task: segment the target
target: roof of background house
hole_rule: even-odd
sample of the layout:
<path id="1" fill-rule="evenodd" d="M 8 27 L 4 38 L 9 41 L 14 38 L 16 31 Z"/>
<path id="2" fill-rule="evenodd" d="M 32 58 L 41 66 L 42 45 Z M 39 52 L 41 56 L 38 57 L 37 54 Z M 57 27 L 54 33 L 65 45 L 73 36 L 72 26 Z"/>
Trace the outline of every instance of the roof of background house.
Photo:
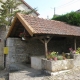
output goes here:
<path id="1" fill-rule="evenodd" d="M 80 13 L 80 9 L 76 11 L 76 12 Z"/>
<path id="2" fill-rule="evenodd" d="M 60 35 L 64 35 L 68 36 L 66 35 L 71 36 L 80 36 L 80 27 L 75 26 L 67 24 L 63 22 L 52 20 L 48 20 L 36 17 L 33 17 L 26 15 L 18 13 L 17 12 L 16 18 L 18 18 L 14 20 L 13 24 L 10 29 L 8 34 L 8 38 L 9 36 L 12 32 L 15 27 L 16 22 L 14 21 L 18 19 L 25 28 L 29 33 L 32 37 L 34 35 L 37 34 L 45 34 Z M 19 27 L 18 25 L 17 27 Z"/>
<path id="3" fill-rule="evenodd" d="M 21 0 L 29 9 L 33 10 L 34 9 L 23 0 Z M 40 14 L 36 11 L 34 12 L 38 15 Z"/>

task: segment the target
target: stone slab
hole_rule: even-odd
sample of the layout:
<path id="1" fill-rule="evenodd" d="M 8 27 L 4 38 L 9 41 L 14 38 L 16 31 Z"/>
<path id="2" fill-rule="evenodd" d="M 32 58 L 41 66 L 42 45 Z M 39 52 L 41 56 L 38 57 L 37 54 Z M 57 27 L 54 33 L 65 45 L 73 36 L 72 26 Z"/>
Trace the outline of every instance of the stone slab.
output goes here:
<path id="1" fill-rule="evenodd" d="M 43 56 L 38 57 L 40 56 L 32 56 L 31 59 L 31 67 L 35 69 L 42 69 L 42 60 Z"/>

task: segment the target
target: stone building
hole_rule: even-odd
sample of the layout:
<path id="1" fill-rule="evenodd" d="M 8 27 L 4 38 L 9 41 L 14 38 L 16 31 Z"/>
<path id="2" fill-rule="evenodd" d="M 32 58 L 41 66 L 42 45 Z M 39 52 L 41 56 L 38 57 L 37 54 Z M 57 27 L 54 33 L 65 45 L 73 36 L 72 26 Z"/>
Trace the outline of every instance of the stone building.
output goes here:
<path id="1" fill-rule="evenodd" d="M 41 18 L 35 17 L 33 17 L 26 15 L 18 13 L 15 18 L 11 27 L 8 33 L 6 39 L 7 37 L 7 45 L 5 45 L 9 47 L 9 54 L 7 56 L 7 67 L 11 66 L 14 63 L 21 63 L 26 62 L 26 64 L 29 60 L 30 56 L 46 56 L 47 52 L 50 51 L 55 51 L 60 53 L 65 52 L 65 53 L 69 52 L 69 48 L 71 47 L 76 50 L 77 47 L 80 47 L 80 27 L 69 25 L 63 22 L 51 20 L 46 20 Z M 21 36 L 19 35 L 23 33 L 23 34 L 25 35 Z M 26 39 L 22 39 L 23 36 Z"/>
<path id="2" fill-rule="evenodd" d="M 18 6 L 18 9 L 24 11 L 30 11 L 34 9 L 23 0 L 21 0 L 22 3 L 22 4 Z M 40 14 L 36 11 L 33 12 L 29 15 L 37 16 Z M 18 0 L 16 1 L 21 1 L 20 0 Z"/>

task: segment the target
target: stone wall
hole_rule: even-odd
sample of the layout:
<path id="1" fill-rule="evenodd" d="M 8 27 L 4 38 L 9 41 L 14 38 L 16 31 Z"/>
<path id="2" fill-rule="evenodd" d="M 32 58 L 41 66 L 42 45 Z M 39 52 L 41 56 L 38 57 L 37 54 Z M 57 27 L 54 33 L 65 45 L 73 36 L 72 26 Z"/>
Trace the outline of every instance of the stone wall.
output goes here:
<path id="1" fill-rule="evenodd" d="M 6 27 L 4 26 L 1 27 L 0 25 L 0 68 L 1 70 L 4 66 L 4 55 L 3 50 L 4 46 L 4 42 L 6 35 Z"/>
<path id="2" fill-rule="evenodd" d="M 74 37 L 53 37 L 52 39 L 48 44 L 48 51 L 55 51 L 60 53 L 58 54 L 62 54 L 62 52 L 67 53 L 71 52 L 69 50 L 69 48 L 73 48 L 74 50 Z M 80 38 L 77 37 L 77 42 L 76 40 L 77 44 L 76 42 L 77 45 L 77 48 L 80 47 Z"/>
<path id="3" fill-rule="evenodd" d="M 80 67 L 80 54 L 74 54 L 74 67 Z"/>
<path id="4" fill-rule="evenodd" d="M 9 54 L 7 56 L 7 65 L 11 64 L 12 63 L 16 63 L 29 62 L 30 60 L 30 56 L 34 56 L 37 55 L 35 56 L 44 55 L 45 54 L 44 45 L 42 42 L 36 39 L 32 39 L 26 42 L 21 40 L 22 39 L 16 38 L 8 38 L 7 41 L 7 45 L 9 48 Z M 54 40 L 54 36 L 53 38 L 48 44 L 48 51 L 56 51 L 60 53 L 61 54 L 63 52 L 67 53 L 68 51 L 69 53 L 69 49 L 70 47 L 74 48 L 74 38 L 67 38 L 69 37 L 65 38 L 57 38 L 59 39 L 55 38 Z M 77 47 L 80 46 L 79 43 L 80 43 L 78 38 Z"/>
<path id="5" fill-rule="evenodd" d="M 39 56 L 32 56 L 31 59 L 31 67 L 35 69 L 42 70 L 40 69 L 47 70 L 53 72 L 59 71 L 66 70 L 74 68 L 79 68 L 80 66 L 80 54 L 74 54 L 74 58 L 72 59 L 58 60 L 54 61 L 56 60 L 48 60 L 42 56 L 38 57 Z"/>
<path id="6" fill-rule="evenodd" d="M 32 56 L 31 59 L 31 67 L 35 69 L 42 70 L 40 69 L 47 70 L 53 72 L 59 71 L 72 69 L 74 66 L 73 59 L 69 59 L 61 60 L 55 60 L 57 61 L 53 60 L 48 60 L 45 58 L 42 57 L 44 56 L 39 57 L 35 56 Z"/>
<path id="7" fill-rule="evenodd" d="M 7 45 L 9 48 L 9 54 L 7 56 L 7 67 L 9 67 L 9 63 L 11 65 L 13 63 L 18 63 L 27 62 L 30 56 L 32 56 L 39 55 L 37 56 L 42 55 L 44 55 L 44 47 L 43 43 L 42 43 L 38 40 L 30 40 L 27 42 L 25 42 L 18 38 L 8 38 L 7 41 Z"/>
<path id="8" fill-rule="evenodd" d="M 52 61 L 50 60 L 42 59 L 42 69 L 54 72 L 59 71 L 72 69 L 74 67 L 73 63 L 73 59 L 69 59 L 61 60 L 54 61 L 53 59 Z"/>

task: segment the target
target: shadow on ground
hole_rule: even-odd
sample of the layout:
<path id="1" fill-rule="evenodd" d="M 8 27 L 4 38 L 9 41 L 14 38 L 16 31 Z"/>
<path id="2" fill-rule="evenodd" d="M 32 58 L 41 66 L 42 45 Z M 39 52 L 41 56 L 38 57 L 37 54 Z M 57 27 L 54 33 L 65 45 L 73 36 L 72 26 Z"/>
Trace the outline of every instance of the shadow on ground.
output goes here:
<path id="1" fill-rule="evenodd" d="M 44 71 L 40 70 L 38 70 L 31 68 L 30 64 L 22 63 L 24 64 L 11 64 L 10 67 L 10 73 L 17 73 L 21 74 L 32 77 L 36 77 L 49 76 L 49 74 L 45 74 Z"/>
<path id="2" fill-rule="evenodd" d="M 5 70 L 0 70 L 0 80 L 9 80 L 9 71 Z"/>

